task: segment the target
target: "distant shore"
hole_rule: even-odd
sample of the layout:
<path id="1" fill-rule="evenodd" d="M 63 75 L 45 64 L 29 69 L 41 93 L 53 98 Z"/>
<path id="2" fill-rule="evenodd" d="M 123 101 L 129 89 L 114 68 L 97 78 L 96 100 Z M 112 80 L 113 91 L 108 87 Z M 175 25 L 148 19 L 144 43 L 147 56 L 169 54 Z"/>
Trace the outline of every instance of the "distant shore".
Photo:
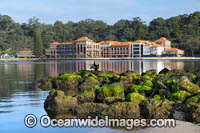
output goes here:
<path id="1" fill-rule="evenodd" d="M 136 57 L 132 58 L 128 57 L 121 57 L 117 58 L 14 58 L 8 59 L 10 58 L 6 59 L 0 59 L 0 61 L 30 61 L 45 60 L 200 60 L 200 57 Z"/>

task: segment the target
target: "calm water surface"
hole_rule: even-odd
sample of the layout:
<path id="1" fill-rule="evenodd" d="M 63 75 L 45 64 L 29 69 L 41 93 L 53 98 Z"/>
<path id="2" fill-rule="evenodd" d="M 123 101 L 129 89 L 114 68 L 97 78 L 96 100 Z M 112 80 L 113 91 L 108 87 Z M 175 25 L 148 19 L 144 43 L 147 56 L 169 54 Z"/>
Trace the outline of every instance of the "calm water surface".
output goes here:
<path id="1" fill-rule="evenodd" d="M 56 76 L 60 73 L 66 72 L 70 73 L 81 70 L 89 70 L 91 65 L 94 61 L 93 60 L 85 61 L 72 61 L 62 60 L 56 61 L 58 60 L 52 61 L 32 62 L 0 62 L 0 131 L 13 132 L 19 132 L 23 133 L 28 132 L 34 132 L 38 131 L 51 133 L 52 132 L 106 132 L 125 132 L 122 130 L 115 130 L 108 128 L 49 128 L 45 129 L 41 127 L 39 122 L 37 126 L 32 129 L 28 129 L 24 124 L 24 117 L 28 114 L 35 114 L 38 119 L 43 115 L 47 115 L 43 108 L 43 104 L 45 99 L 48 94 L 48 91 L 38 91 L 30 89 L 32 82 L 36 81 L 44 77 L 49 75 Z M 102 60 L 95 62 L 100 65 L 100 71 L 112 71 L 116 73 L 120 73 L 124 72 L 128 70 L 135 71 L 141 73 L 151 69 L 156 69 L 158 72 L 164 68 L 191 71 L 200 70 L 200 60 L 144 60 Z M 131 132 L 144 133 L 141 129 L 140 131 L 133 131 Z"/>

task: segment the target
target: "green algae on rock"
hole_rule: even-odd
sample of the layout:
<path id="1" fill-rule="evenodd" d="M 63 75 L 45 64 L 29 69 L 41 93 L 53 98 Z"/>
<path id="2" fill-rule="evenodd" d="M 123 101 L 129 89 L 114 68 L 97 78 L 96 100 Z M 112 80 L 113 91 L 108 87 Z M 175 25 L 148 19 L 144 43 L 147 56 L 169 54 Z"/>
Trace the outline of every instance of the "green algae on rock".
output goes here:
<path id="1" fill-rule="evenodd" d="M 200 90 L 199 83 L 200 79 L 199 72 L 186 72 L 166 69 L 157 74 L 155 70 L 151 70 L 141 75 L 138 73 L 128 71 L 121 74 L 116 74 L 112 72 L 86 71 L 75 72 L 71 74 L 65 73 L 61 74 L 57 77 L 50 77 L 42 79 L 39 82 L 42 90 L 50 90 L 49 94 L 45 101 L 44 107 L 48 114 L 51 114 L 53 117 L 62 116 L 69 114 L 80 117 L 85 115 L 89 115 L 93 116 L 98 115 L 99 117 L 108 116 L 115 118 L 143 118 L 150 119 L 169 118 L 180 119 L 177 117 L 185 118 L 185 120 L 197 123 L 200 123 Z M 185 116 L 176 116 L 177 112 L 181 112 Z"/>

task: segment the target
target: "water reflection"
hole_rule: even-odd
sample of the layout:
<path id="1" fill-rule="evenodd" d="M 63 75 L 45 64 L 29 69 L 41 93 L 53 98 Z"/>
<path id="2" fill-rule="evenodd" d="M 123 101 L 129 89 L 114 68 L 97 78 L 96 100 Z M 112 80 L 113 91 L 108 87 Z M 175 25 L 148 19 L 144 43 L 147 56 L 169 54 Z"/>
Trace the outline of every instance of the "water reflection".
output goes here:
<path id="1" fill-rule="evenodd" d="M 0 122 L 1 127 L 0 129 L 6 131 L 5 129 L 10 129 L 9 125 L 12 125 L 13 129 L 20 129 L 25 132 L 30 131 L 24 125 L 23 121 L 25 116 L 30 113 L 34 114 L 39 117 L 46 114 L 44 110 L 43 105 L 45 99 L 49 92 L 43 91 L 37 91 L 29 89 L 32 83 L 44 77 L 49 76 L 56 76 L 61 73 L 65 72 L 69 73 L 76 72 L 82 70 L 89 70 L 94 61 L 95 60 L 78 60 L 74 61 L 64 60 L 50 60 L 52 61 L 36 62 L 0 62 L 0 120 L 4 120 Z M 96 60 L 96 64 L 99 64 L 100 68 L 100 71 L 112 71 L 116 73 L 121 73 L 127 71 L 134 71 L 140 73 L 142 73 L 148 70 L 154 69 L 158 72 L 164 68 L 180 70 L 200 70 L 200 60 L 193 61 L 183 60 L 147 60 Z M 93 130 L 95 133 L 97 129 L 73 129 L 69 128 L 69 129 L 59 129 L 64 131 L 83 131 L 88 132 Z M 32 130 L 36 131 L 45 130 L 43 131 L 53 132 L 54 129 L 44 129 L 38 126 Z M 115 130 L 105 129 L 99 129 L 98 131 L 108 132 L 110 131 L 115 132 Z M 55 131 L 60 130 L 55 128 Z"/>
<path id="2" fill-rule="evenodd" d="M 102 71 L 112 71 L 118 74 L 126 71 L 134 71 L 140 73 L 140 74 L 144 72 L 149 70 L 154 69 L 158 72 L 160 72 L 163 68 L 167 68 L 171 70 L 173 69 L 178 70 L 184 70 L 184 62 L 168 61 L 163 61 L 156 60 L 152 61 L 146 60 L 147 61 L 139 60 L 131 60 L 125 61 L 119 60 L 121 61 L 109 60 L 102 60 L 100 61 L 95 61 L 97 65 L 98 63 L 99 65 L 99 70 Z M 52 76 L 57 76 L 61 73 L 65 72 L 69 73 L 76 72 L 82 70 L 90 70 L 90 68 L 94 61 L 91 60 L 87 61 L 75 61 L 65 62 L 57 60 L 53 61 L 49 61 L 51 62 L 50 65 L 46 65 L 46 70 L 49 71 L 49 75 Z"/>

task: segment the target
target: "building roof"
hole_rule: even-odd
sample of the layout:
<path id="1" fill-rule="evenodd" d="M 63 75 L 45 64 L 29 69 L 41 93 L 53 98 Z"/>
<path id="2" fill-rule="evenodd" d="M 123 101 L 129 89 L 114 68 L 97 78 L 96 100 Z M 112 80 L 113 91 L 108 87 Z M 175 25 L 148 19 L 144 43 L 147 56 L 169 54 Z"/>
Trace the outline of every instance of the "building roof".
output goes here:
<path id="1" fill-rule="evenodd" d="M 117 43 L 112 43 L 111 46 L 127 46 L 132 42 L 115 42 Z"/>
<path id="2" fill-rule="evenodd" d="M 52 42 L 54 43 L 50 43 L 50 45 L 62 45 L 69 44 L 73 44 L 75 42 L 61 42 L 63 43 L 57 42 Z"/>
<path id="3" fill-rule="evenodd" d="M 82 37 L 76 40 L 77 42 L 82 41 L 94 41 L 92 40 L 87 37 Z"/>
<path id="4" fill-rule="evenodd" d="M 164 37 L 161 37 L 161 38 L 155 41 L 156 42 L 171 42 Z"/>
<path id="5" fill-rule="evenodd" d="M 153 44 L 152 47 L 164 47 L 162 46 L 157 44 Z"/>
<path id="6" fill-rule="evenodd" d="M 165 51 L 185 51 L 177 48 L 165 48 Z"/>
<path id="7" fill-rule="evenodd" d="M 133 42 L 125 42 L 111 41 L 103 41 L 98 43 L 102 45 L 105 44 L 111 44 L 111 46 L 125 46 L 130 44 L 131 43 Z"/>
<path id="8" fill-rule="evenodd" d="M 22 54 L 33 53 L 33 51 L 19 51 L 19 54 Z"/>
<path id="9" fill-rule="evenodd" d="M 59 43 L 62 44 L 73 44 L 75 42 L 62 42 L 64 43 Z"/>
<path id="10" fill-rule="evenodd" d="M 120 43 L 117 41 L 102 41 L 98 43 L 101 44 L 109 44 L 116 43 Z"/>
<path id="11" fill-rule="evenodd" d="M 50 45 L 59 45 L 61 43 L 57 42 L 52 42 L 54 43 L 50 43 Z"/>
<path id="12" fill-rule="evenodd" d="M 146 43 L 148 41 L 144 40 L 138 40 L 134 41 L 134 43 Z"/>

